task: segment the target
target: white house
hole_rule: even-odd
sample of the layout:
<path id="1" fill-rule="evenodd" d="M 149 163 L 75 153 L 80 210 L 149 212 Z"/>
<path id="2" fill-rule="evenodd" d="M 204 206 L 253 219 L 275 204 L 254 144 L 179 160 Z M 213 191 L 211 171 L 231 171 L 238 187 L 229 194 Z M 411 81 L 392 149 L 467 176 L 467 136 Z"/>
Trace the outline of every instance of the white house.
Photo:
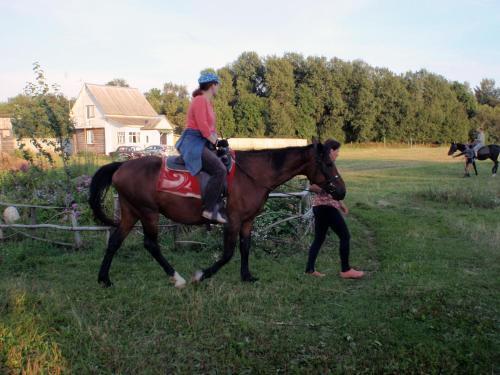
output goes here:
<path id="1" fill-rule="evenodd" d="M 164 115 L 158 115 L 139 89 L 133 88 L 101 85 L 85 83 L 72 108 L 71 115 L 75 123 L 75 134 L 73 139 L 74 151 L 79 152 L 87 151 L 102 154 L 108 154 L 116 150 L 118 146 L 137 146 L 146 147 L 150 145 L 161 145 L 174 146 L 173 128 Z"/>
<path id="2" fill-rule="evenodd" d="M 14 151 L 16 147 L 16 139 L 13 133 L 12 126 L 10 118 L 0 118 L 0 153 L 3 152 L 9 153 Z"/>

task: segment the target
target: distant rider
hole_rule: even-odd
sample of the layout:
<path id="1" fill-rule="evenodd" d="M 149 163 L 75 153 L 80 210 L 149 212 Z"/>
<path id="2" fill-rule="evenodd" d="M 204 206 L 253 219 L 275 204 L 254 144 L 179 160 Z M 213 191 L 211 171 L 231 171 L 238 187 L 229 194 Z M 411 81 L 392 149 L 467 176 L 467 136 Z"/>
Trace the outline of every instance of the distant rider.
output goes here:
<path id="1" fill-rule="evenodd" d="M 485 136 L 484 132 L 482 128 L 478 128 L 475 139 L 474 140 L 471 145 L 474 152 L 474 156 L 476 159 L 478 155 L 478 151 L 485 145 Z"/>

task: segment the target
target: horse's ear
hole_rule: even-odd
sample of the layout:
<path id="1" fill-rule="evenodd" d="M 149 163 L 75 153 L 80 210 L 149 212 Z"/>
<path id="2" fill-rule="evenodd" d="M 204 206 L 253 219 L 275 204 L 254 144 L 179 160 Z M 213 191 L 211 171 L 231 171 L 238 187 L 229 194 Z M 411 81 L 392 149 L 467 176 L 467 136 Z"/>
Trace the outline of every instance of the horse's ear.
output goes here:
<path id="1" fill-rule="evenodd" d="M 322 155 L 324 152 L 324 145 L 321 143 L 315 143 L 314 145 L 316 152 L 320 155 Z"/>

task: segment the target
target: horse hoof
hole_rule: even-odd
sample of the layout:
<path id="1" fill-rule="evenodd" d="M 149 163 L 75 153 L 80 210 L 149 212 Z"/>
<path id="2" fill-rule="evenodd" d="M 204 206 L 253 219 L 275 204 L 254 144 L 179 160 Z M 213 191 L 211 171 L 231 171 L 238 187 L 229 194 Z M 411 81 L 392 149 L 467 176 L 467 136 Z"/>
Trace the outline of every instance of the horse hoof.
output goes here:
<path id="1" fill-rule="evenodd" d="M 181 289 L 185 287 L 186 285 L 186 280 L 177 272 L 175 272 L 173 277 L 171 278 L 174 283 L 174 286 L 179 289 Z"/>
<path id="2" fill-rule="evenodd" d="M 113 283 L 109 280 L 99 280 L 98 283 L 104 288 L 108 288 L 113 286 Z"/>
<path id="3" fill-rule="evenodd" d="M 253 283 L 259 280 L 259 279 L 251 275 L 244 275 L 246 276 L 242 276 L 242 281 L 244 282 L 248 282 Z"/>
<path id="4" fill-rule="evenodd" d="M 202 281 L 204 276 L 204 275 L 203 271 L 199 270 L 195 272 L 192 278 L 192 282 L 194 283 L 198 283 Z"/>

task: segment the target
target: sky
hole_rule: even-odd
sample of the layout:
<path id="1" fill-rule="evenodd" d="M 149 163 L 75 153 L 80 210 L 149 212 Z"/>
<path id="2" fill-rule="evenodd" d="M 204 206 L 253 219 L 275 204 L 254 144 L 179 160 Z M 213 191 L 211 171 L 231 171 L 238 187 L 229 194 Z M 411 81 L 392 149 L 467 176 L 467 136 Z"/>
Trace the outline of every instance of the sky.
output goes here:
<path id="1" fill-rule="evenodd" d="M 500 85 L 500 0 L 494 0 L 417 1 L 393 0 L 306 0 L 249 0 L 245 1 L 229 0 L 194 1 L 188 0 L 0 0 L 0 102 L 22 92 L 26 82 L 33 80 L 32 65 L 36 60 L 41 64 L 50 83 L 57 83 L 68 97 L 76 97 L 84 82 L 104 84 L 114 78 L 123 78 L 132 86 L 144 92 L 154 87 L 161 88 L 165 82 L 179 83 L 194 89 L 200 71 L 208 67 L 218 68 L 233 62 L 243 51 L 256 51 L 260 56 L 279 55 L 289 52 L 340 58 L 346 60 L 360 59 L 374 66 L 386 67 L 397 73 L 424 68 L 452 80 L 467 81 L 474 88 L 482 78 L 494 78 Z"/>

